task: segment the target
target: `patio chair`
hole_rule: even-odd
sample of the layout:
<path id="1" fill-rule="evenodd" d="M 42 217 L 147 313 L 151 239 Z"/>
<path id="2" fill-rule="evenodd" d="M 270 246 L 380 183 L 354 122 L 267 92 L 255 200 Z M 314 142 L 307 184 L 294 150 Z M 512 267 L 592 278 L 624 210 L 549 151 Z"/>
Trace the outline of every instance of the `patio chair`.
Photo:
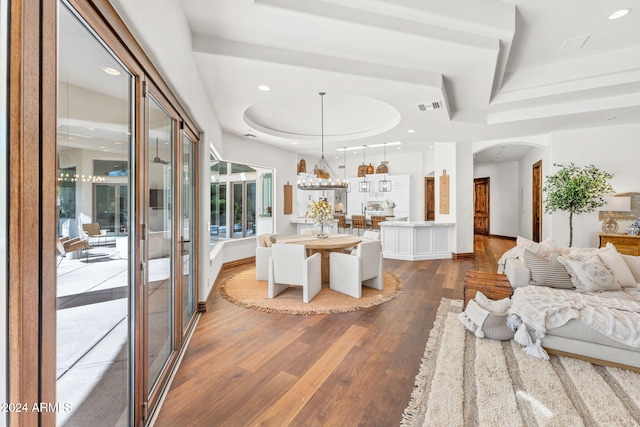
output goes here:
<path id="1" fill-rule="evenodd" d="M 97 244 L 100 245 L 101 238 L 105 237 L 104 238 L 104 244 L 106 245 L 106 236 L 107 231 L 100 229 L 100 223 L 82 223 L 82 229 L 85 235 L 88 239 L 97 238 L 98 242 Z"/>
<path id="2" fill-rule="evenodd" d="M 85 239 L 77 237 L 73 238 L 65 237 L 58 237 L 57 240 L 56 245 L 58 252 L 61 256 L 57 266 L 59 266 L 62 261 L 66 256 L 66 254 L 71 253 L 76 251 L 80 251 L 84 250 L 87 262 L 88 262 L 88 256 L 89 242 Z"/>

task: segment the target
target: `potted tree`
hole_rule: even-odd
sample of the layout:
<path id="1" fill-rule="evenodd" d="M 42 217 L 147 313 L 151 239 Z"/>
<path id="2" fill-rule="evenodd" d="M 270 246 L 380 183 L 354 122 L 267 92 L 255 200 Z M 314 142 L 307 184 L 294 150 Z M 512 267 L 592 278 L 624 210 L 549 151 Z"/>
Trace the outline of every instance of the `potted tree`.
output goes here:
<path id="1" fill-rule="evenodd" d="M 592 212 L 605 204 L 603 196 L 614 193 L 609 181 L 614 175 L 600 170 L 593 165 L 579 167 L 572 163 L 568 165 L 558 164 L 553 165 L 560 168 L 555 174 L 547 176 L 543 191 L 546 195 L 545 203 L 545 212 L 550 213 L 557 211 L 567 211 L 569 215 L 569 247 L 572 247 L 573 226 L 572 222 L 574 214 L 579 214 Z"/>

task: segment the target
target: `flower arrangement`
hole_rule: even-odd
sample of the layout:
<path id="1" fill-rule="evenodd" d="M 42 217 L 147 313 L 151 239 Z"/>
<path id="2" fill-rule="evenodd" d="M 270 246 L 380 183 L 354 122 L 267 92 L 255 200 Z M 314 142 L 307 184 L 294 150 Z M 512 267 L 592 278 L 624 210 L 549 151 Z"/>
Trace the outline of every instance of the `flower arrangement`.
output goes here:
<path id="1" fill-rule="evenodd" d="M 317 201 L 312 201 L 308 204 L 306 212 L 305 217 L 312 220 L 312 223 L 318 225 L 323 226 L 328 224 L 333 221 L 333 209 L 331 205 L 325 200 L 321 200 Z"/>
<path id="2" fill-rule="evenodd" d="M 387 208 L 391 208 L 391 209 L 396 207 L 396 205 L 394 201 L 392 200 L 386 200 L 383 207 Z"/>

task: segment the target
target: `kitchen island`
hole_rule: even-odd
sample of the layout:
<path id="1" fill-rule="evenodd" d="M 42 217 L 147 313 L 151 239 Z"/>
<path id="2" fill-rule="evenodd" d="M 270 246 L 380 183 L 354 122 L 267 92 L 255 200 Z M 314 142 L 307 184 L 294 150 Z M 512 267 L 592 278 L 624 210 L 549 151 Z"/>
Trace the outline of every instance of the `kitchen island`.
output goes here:
<path id="1" fill-rule="evenodd" d="M 446 259 L 452 257 L 451 246 L 452 231 L 455 224 L 451 223 L 437 223 L 433 221 L 385 221 L 380 223 L 383 254 L 384 258 L 414 261 L 436 259 Z"/>

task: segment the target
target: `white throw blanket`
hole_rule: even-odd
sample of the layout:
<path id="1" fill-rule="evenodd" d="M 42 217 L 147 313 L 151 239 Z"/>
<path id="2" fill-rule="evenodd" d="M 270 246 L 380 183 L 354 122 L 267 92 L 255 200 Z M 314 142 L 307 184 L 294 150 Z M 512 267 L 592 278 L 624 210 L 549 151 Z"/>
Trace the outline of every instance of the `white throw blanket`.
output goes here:
<path id="1" fill-rule="evenodd" d="M 526 353 L 548 360 L 548 356 L 541 346 L 541 339 L 545 336 L 547 331 L 562 326 L 572 319 L 577 319 L 585 325 L 610 338 L 631 347 L 640 348 L 640 288 L 625 287 L 620 291 L 612 291 L 581 293 L 571 290 L 564 290 L 541 286 L 527 286 L 515 289 L 509 313 L 511 315 L 508 321 L 512 327 L 518 329 L 515 340 L 526 347 Z M 527 328 L 535 331 L 535 341 L 527 334 Z"/>

